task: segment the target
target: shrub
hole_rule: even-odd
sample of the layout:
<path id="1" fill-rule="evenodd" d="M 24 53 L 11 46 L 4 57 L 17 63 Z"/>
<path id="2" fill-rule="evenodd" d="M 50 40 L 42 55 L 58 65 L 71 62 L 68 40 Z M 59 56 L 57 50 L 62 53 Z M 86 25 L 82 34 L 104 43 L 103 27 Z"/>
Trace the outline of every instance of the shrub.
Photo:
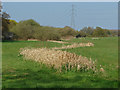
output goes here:
<path id="1" fill-rule="evenodd" d="M 76 36 L 77 33 L 78 32 L 73 29 L 67 26 L 63 27 L 65 28 L 59 29 L 60 36 L 61 35 L 63 37 L 72 36 Z"/>
<path id="2" fill-rule="evenodd" d="M 107 35 L 104 29 L 100 28 L 101 27 L 96 27 L 96 28 L 93 33 L 93 36 L 98 37 L 106 37 Z"/>
<path id="3" fill-rule="evenodd" d="M 85 34 L 87 35 L 85 36 L 91 36 L 93 34 L 94 30 L 94 28 L 90 27 L 85 27 L 79 31 L 82 32 Z"/>
<path id="4" fill-rule="evenodd" d="M 36 22 L 34 20 L 30 19 L 31 20 L 22 21 L 20 22 L 15 26 L 11 29 L 9 30 L 12 32 L 16 34 L 19 38 L 20 39 L 24 39 L 25 40 L 29 39 L 34 38 L 33 35 L 35 32 L 36 27 L 40 27 L 40 25 Z"/>
<path id="5" fill-rule="evenodd" d="M 57 30 L 53 30 L 55 29 L 52 27 L 42 27 L 44 26 L 36 28 L 36 30 L 34 34 L 34 38 L 44 41 L 47 40 L 60 40 L 60 36 Z"/>
<path id="6" fill-rule="evenodd" d="M 76 38 L 82 37 L 86 37 L 86 33 L 82 32 L 84 31 L 79 31 L 78 35 L 76 35 Z"/>

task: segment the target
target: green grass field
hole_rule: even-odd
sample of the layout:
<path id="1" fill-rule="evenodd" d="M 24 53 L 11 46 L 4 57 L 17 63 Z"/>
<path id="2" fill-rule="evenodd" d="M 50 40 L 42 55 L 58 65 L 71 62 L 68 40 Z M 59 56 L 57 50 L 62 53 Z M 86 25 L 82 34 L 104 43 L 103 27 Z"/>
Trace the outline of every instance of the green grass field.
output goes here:
<path id="1" fill-rule="evenodd" d="M 64 72 L 60 73 L 55 71 L 55 70 L 46 66 L 33 61 L 25 60 L 22 56 L 18 56 L 19 52 L 19 49 L 25 47 L 34 47 L 38 48 L 45 47 L 45 46 L 50 48 L 55 46 L 58 47 L 62 46 L 62 44 L 50 42 L 36 41 L 23 41 L 7 42 L 3 42 L 2 45 L 2 84 L 3 82 L 2 87 L 5 88 L 117 88 L 118 86 L 118 67 L 117 69 L 118 63 L 118 38 L 116 37 L 104 37 L 106 38 L 101 38 L 97 40 L 93 40 L 92 38 L 78 39 L 73 39 L 65 42 L 74 43 L 86 42 L 90 42 L 94 43 L 95 46 L 93 47 L 82 47 L 71 49 L 63 49 L 69 52 L 88 57 L 88 58 L 92 58 L 92 60 L 97 60 L 97 65 L 100 66 L 101 64 L 105 71 L 104 73 L 95 73 L 95 74 L 91 72 L 72 72 L 74 71 Z"/>

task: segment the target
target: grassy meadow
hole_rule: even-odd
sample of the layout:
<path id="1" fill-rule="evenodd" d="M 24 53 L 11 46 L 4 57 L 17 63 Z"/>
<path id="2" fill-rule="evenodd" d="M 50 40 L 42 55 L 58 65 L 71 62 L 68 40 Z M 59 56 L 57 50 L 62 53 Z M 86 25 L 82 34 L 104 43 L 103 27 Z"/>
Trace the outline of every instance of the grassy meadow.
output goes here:
<path id="1" fill-rule="evenodd" d="M 86 57 L 88 58 L 92 58 L 92 60 L 97 60 L 97 67 L 99 67 L 101 65 L 104 69 L 105 71 L 102 73 L 84 72 L 77 72 L 73 71 L 63 72 L 60 73 L 53 69 L 54 68 L 49 68 L 45 65 L 40 64 L 40 63 L 28 60 L 25 60 L 23 56 L 19 56 L 18 57 L 20 48 L 29 47 L 40 48 L 45 47 L 49 48 L 56 47 L 61 47 L 63 44 L 53 42 L 41 41 L 23 41 L 3 42 L 2 45 L 2 87 L 5 88 L 117 88 L 118 86 L 118 38 L 116 37 L 102 37 L 98 39 L 93 39 L 89 37 L 90 38 L 82 38 L 67 40 L 63 40 L 63 42 L 70 42 L 63 45 L 69 45 L 73 43 L 79 43 L 90 42 L 94 43 L 94 47 L 80 47 L 69 49 L 63 49 L 63 51 L 71 52 L 72 53 L 76 53 L 77 55 L 81 55 Z"/>

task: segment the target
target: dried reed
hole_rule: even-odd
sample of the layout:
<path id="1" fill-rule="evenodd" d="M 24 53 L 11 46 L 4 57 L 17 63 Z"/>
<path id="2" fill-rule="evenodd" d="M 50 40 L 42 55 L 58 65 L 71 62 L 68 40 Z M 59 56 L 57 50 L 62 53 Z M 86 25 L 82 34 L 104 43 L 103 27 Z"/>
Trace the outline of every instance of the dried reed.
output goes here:
<path id="1" fill-rule="evenodd" d="M 92 43 L 78 43 L 80 44 L 74 43 L 74 44 L 65 46 L 59 47 L 55 47 L 52 49 L 65 49 L 70 48 L 83 47 L 90 47 L 95 45 Z"/>
<path id="2" fill-rule="evenodd" d="M 53 67 L 58 70 L 62 71 L 63 70 L 63 66 L 64 67 L 66 71 L 74 69 L 79 70 L 84 70 L 86 71 L 91 69 L 91 70 L 95 71 L 96 69 L 96 67 L 95 62 L 90 59 L 92 58 L 88 59 L 85 57 L 79 56 L 73 53 L 71 53 L 64 51 L 57 50 L 57 51 L 52 49 L 42 48 L 21 48 L 20 51 L 20 55 L 22 55 L 28 60 L 33 60 L 37 62 L 40 62 L 47 65 L 48 66 Z"/>

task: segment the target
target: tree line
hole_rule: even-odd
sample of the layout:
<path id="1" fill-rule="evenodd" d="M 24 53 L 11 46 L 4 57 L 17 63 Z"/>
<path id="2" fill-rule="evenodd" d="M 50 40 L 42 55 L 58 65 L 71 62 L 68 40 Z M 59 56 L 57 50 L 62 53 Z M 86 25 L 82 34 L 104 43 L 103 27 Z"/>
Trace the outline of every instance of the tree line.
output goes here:
<path id="1" fill-rule="evenodd" d="M 34 20 L 33 19 L 25 20 L 21 21 L 17 23 L 15 20 L 11 20 L 9 14 L 8 14 L 4 12 L 3 13 L 1 18 L 2 20 L 2 40 L 21 40 L 36 39 L 44 41 L 47 40 L 61 40 L 61 38 L 69 37 L 70 36 L 79 38 L 77 37 L 103 37 L 116 36 L 118 35 L 118 31 L 117 30 L 113 30 L 103 29 L 100 27 L 96 27 L 95 29 L 91 27 L 86 27 L 80 30 L 79 31 L 72 28 L 68 26 L 66 26 L 63 28 L 59 28 L 46 26 L 42 26 Z"/>
<path id="2" fill-rule="evenodd" d="M 100 27 L 96 27 L 95 29 L 91 27 L 85 27 L 78 32 L 79 34 L 76 36 L 83 37 L 105 37 L 118 36 L 118 30 L 113 30 L 103 29 Z"/>

